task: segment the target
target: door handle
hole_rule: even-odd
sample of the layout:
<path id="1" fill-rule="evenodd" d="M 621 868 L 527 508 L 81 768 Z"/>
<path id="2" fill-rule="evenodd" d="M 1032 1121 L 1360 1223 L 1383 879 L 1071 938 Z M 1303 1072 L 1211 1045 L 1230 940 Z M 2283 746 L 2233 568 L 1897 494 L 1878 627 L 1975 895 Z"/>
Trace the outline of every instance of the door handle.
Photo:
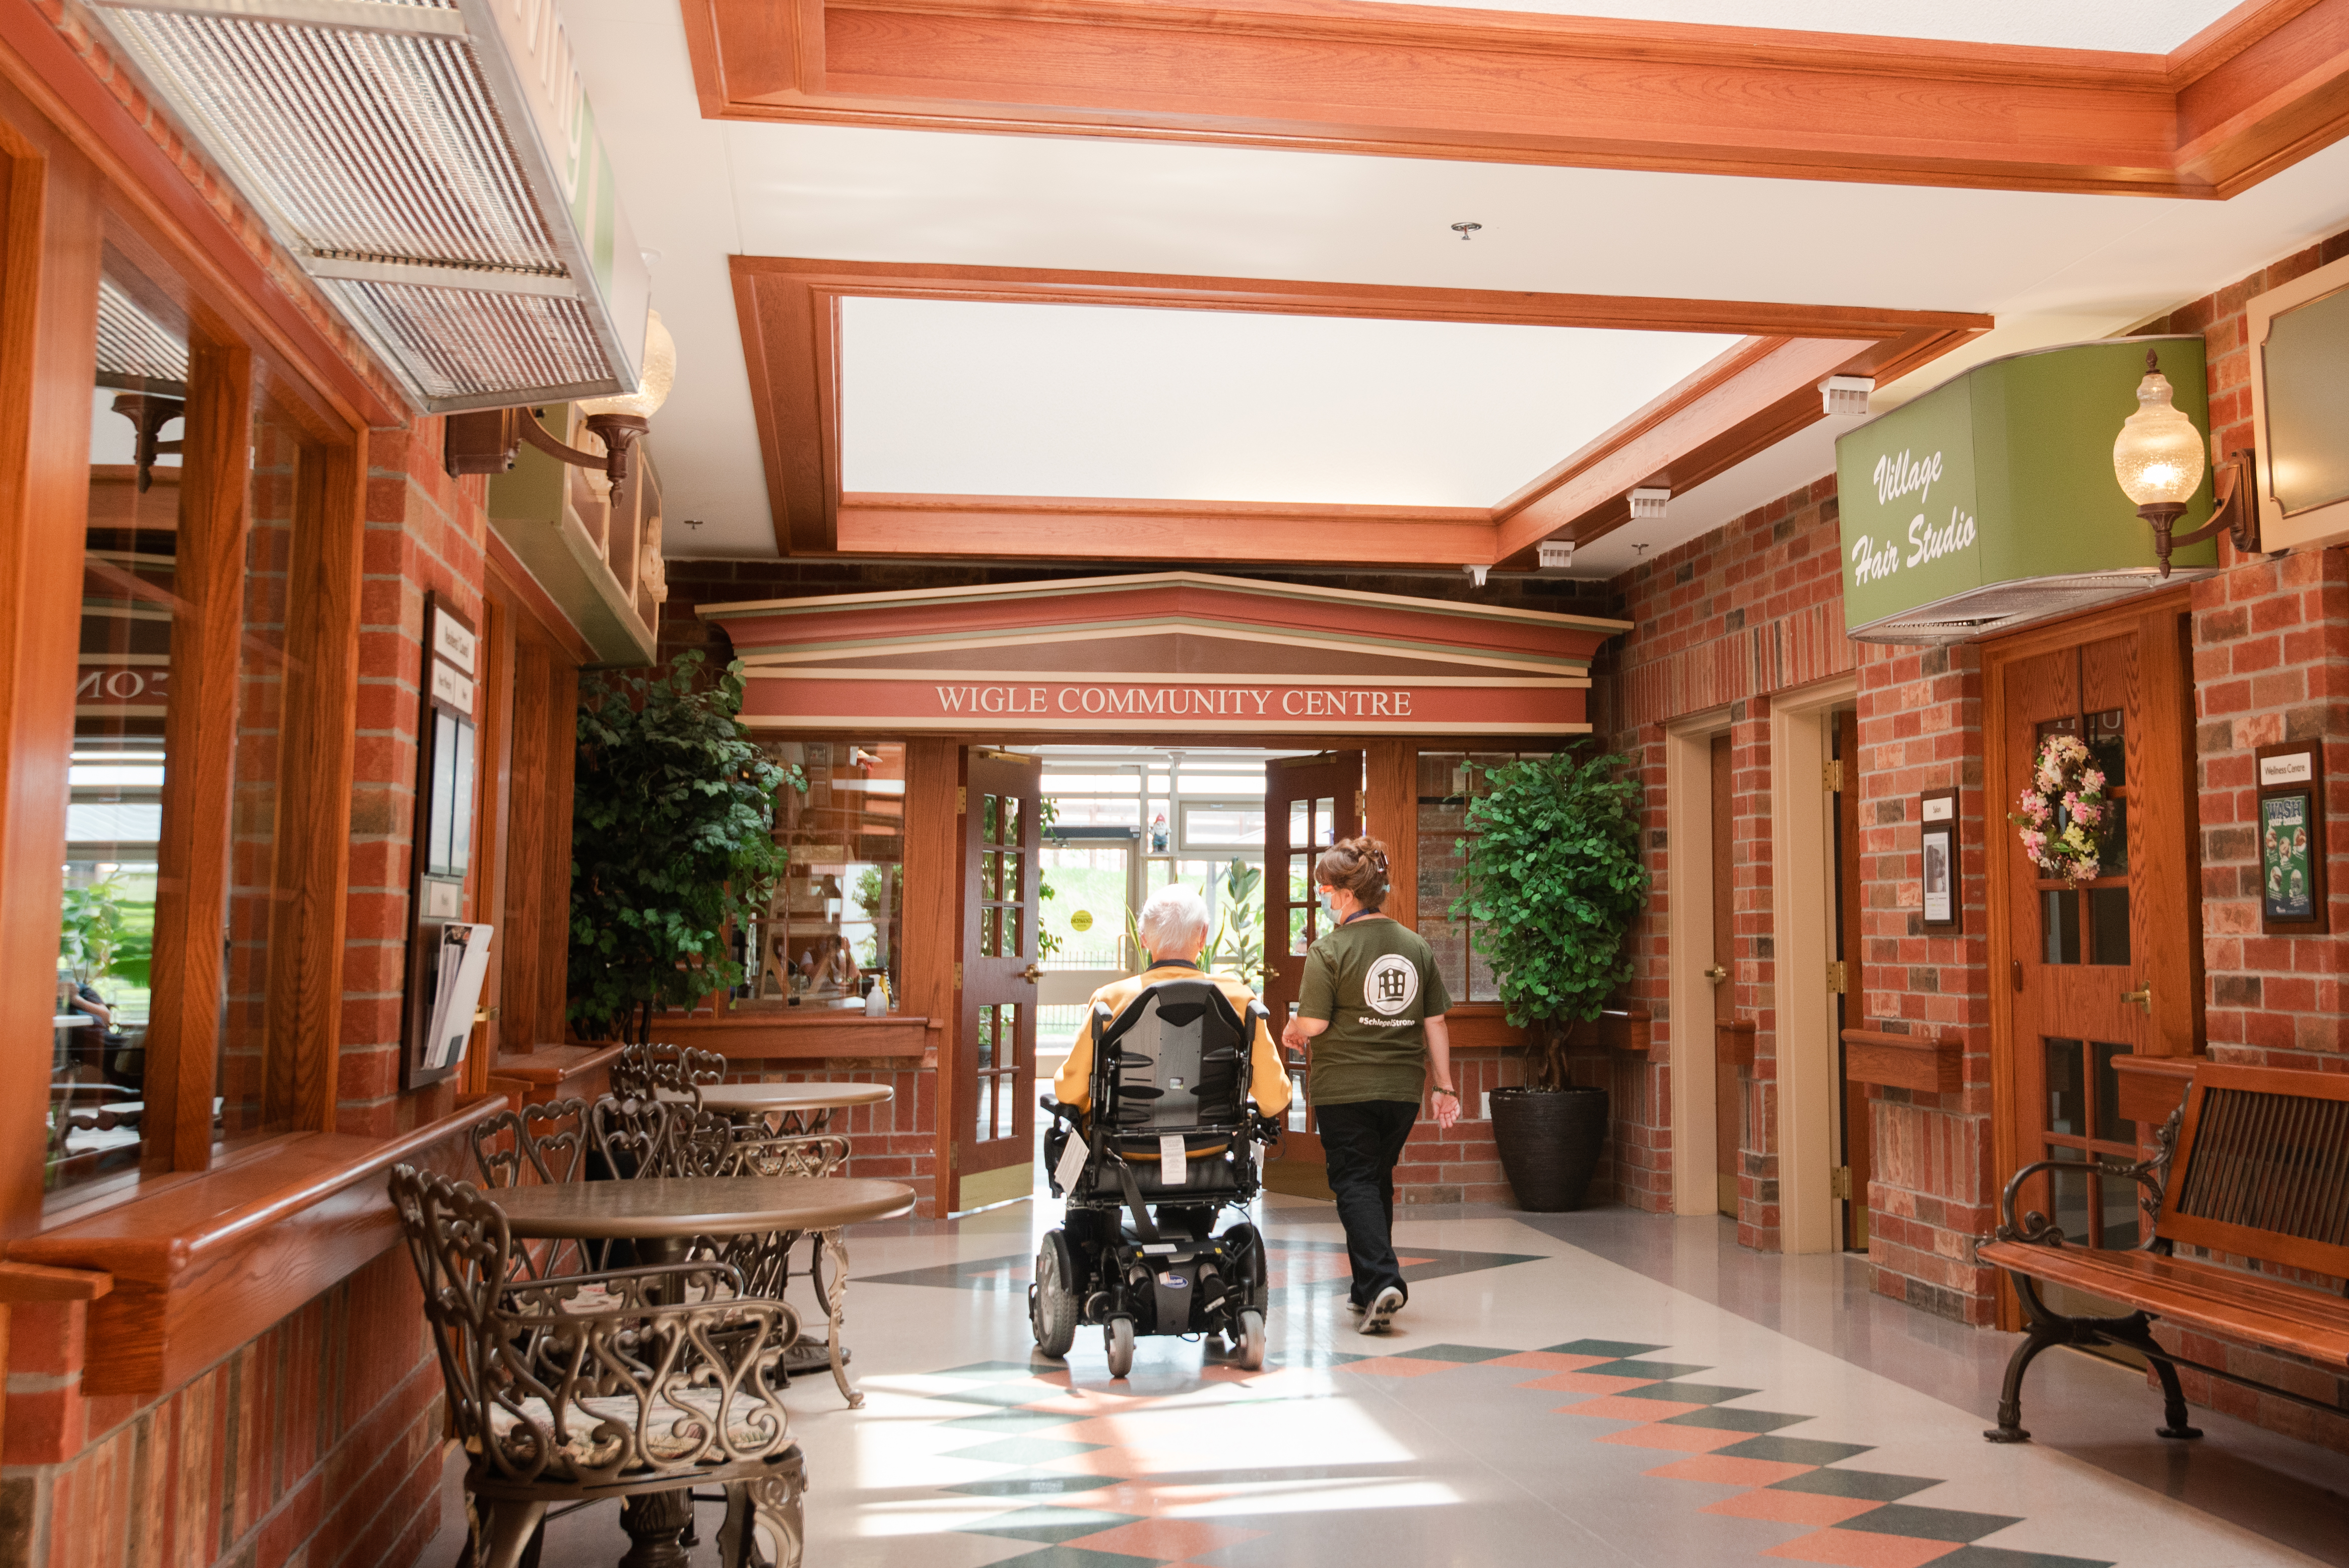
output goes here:
<path id="1" fill-rule="evenodd" d="M 2014 992 L 2021 993 L 2024 988 L 2023 970 L 2019 959 L 2011 959 L 2011 969 L 2012 985 Z"/>
<path id="2" fill-rule="evenodd" d="M 1268 967 L 1263 972 L 1263 978 L 1268 981 L 1279 979 L 1281 973 L 1278 969 Z"/>
<path id="3" fill-rule="evenodd" d="M 1032 983 L 1040 981 L 1045 973 L 1038 963 L 1030 963 L 1019 977 Z"/>
<path id="4" fill-rule="evenodd" d="M 2149 984 L 2136 991 L 2123 993 L 2120 999 L 2126 1004 L 2136 1004 L 2149 1016 L 2153 1011 L 2152 988 Z"/>
<path id="5" fill-rule="evenodd" d="M 1719 965 L 1715 965 L 1701 973 L 1713 984 L 1718 985 L 1730 978 L 1730 969 Z"/>

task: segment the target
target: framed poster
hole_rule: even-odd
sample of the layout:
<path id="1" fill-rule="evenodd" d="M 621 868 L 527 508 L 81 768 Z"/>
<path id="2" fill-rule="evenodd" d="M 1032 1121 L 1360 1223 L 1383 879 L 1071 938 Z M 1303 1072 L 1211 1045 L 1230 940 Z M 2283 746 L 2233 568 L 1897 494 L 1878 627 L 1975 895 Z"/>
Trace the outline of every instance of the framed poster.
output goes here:
<path id="1" fill-rule="evenodd" d="M 1924 930 L 1938 933 L 1961 932 L 1958 820 L 1958 791 L 1952 788 L 1922 792 L 1920 796 L 1920 871 Z"/>
<path id="2" fill-rule="evenodd" d="M 2254 819 L 2262 932 L 2319 934 L 2329 930 L 2325 842 L 2323 816 L 2322 741 L 2313 739 L 2263 747 L 2257 751 L 2258 787 Z"/>

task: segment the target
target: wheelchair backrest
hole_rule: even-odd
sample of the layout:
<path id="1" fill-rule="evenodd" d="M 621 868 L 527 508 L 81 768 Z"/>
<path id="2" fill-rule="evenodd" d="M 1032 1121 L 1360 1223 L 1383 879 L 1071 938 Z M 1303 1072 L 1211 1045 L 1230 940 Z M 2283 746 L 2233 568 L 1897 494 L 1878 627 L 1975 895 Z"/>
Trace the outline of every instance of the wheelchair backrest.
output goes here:
<path id="1" fill-rule="evenodd" d="M 1117 1134 L 1137 1137 L 1188 1130 L 1238 1130 L 1244 1127 L 1250 1027 L 1217 986 L 1204 978 L 1157 981 L 1139 994 L 1116 1017 L 1104 1021 L 1105 1008 L 1096 1009 L 1092 1099 Z"/>

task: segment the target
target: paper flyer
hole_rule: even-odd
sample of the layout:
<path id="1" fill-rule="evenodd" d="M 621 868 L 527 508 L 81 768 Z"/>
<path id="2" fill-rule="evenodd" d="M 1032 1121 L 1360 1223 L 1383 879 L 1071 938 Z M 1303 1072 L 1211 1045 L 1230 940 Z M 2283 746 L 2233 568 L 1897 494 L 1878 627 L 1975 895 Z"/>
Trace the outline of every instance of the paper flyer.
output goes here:
<path id="1" fill-rule="evenodd" d="M 434 1070 L 450 1068 L 463 1058 L 486 974 L 492 931 L 490 925 L 450 922 L 440 927 L 440 946 L 435 969 L 430 1028 L 427 1037 L 424 1066 Z"/>

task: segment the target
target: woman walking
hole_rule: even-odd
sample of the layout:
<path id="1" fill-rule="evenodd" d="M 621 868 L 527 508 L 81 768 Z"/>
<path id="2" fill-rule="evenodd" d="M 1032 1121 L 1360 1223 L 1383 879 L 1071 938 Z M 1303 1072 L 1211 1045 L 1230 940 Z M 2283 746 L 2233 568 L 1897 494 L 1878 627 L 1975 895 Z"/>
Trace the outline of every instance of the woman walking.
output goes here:
<path id="1" fill-rule="evenodd" d="M 1327 1172 L 1347 1237 L 1353 1284 L 1349 1306 L 1362 1334 L 1383 1334 L 1408 1297 L 1392 1245 L 1393 1171 L 1415 1120 L 1432 1068 L 1433 1112 L 1439 1127 L 1448 1129 L 1458 1117 L 1458 1099 L 1452 1081 L 1445 1019 L 1451 1003 L 1426 941 L 1381 911 L 1389 890 L 1389 861 L 1382 842 L 1365 836 L 1340 841 L 1319 856 L 1313 871 L 1319 895 L 1334 923 L 1308 953 L 1297 1015 L 1283 1032 L 1287 1047 L 1309 1052 L 1308 1094 L 1327 1159 Z"/>

